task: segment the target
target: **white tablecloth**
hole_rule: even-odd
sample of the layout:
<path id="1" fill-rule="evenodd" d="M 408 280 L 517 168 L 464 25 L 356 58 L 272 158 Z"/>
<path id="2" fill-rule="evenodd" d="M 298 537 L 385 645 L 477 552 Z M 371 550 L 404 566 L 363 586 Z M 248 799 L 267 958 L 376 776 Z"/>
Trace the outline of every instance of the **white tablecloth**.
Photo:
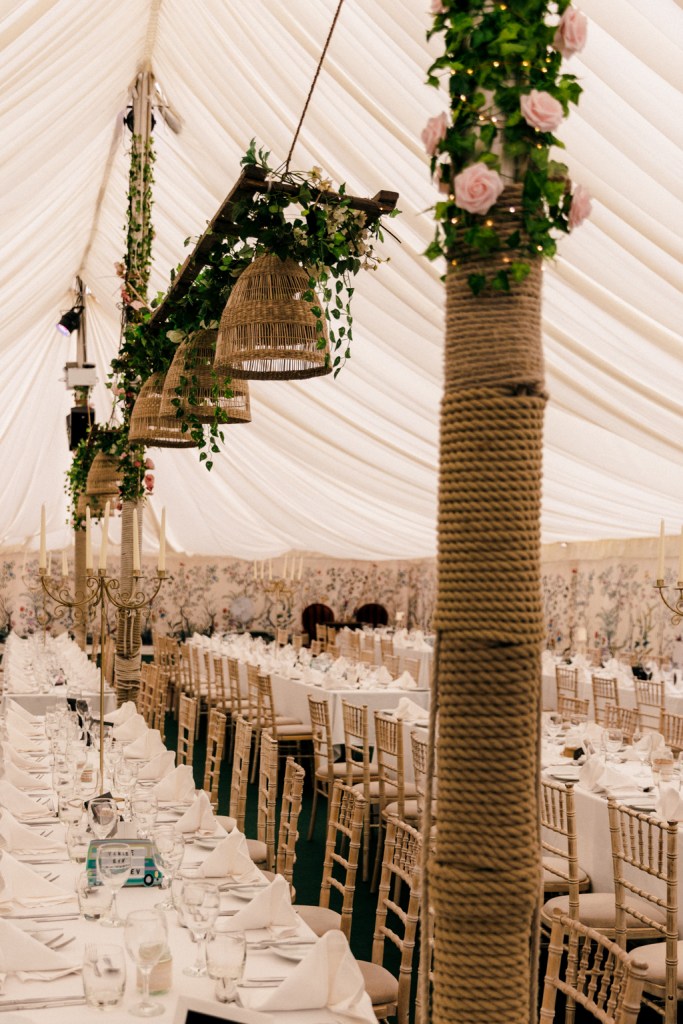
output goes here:
<path id="1" fill-rule="evenodd" d="M 578 698 L 589 700 L 589 716 L 593 718 L 592 679 L 592 674 L 609 676 L 605 669 L 579 669 L 578 690 Z M 557 708 L 555 668 L 543 672 L 542 681 L 543 710 L 553 710 Z M 665 683 L 665 710 L 679 714 L 683 714 L 683 686 L 674 688 L 670 683 Z M 620 706 L 630 708 L 636 708 L 635 687 L 632 681 L 619 677 L 617 682 Z"/>
<path id="2" fill-rule="evenodd" d="M 53 687 L 49 693 L 14 693 L 9 689 L 4 691 L 7 695 L 32 714 L 39 715 L 44 715 L 46 710 L 59 704 L 63 704 L 67 697 L 67 687 Z M 90 710 L 93 714 L 98 715 L 100 708 L 100 696 L 99 691 L 86 691 L 82 693 L 88 701 Z M 116 693 L 106 685 L 104 697 L 105 714 L 115 710 L 117 705 Z"/>

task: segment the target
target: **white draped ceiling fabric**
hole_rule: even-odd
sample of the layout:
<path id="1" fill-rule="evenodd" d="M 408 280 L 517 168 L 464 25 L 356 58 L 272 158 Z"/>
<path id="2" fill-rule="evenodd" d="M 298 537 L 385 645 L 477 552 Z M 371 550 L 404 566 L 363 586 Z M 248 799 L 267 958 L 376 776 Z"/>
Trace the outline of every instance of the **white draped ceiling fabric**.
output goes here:
<path id="1" fill-rule="evenodd" d="M 199 235 L 239 174 L 239 160 L 253 135 L 280 162 L 287 152 L 338 0 L 5 0 L 0 6 L 0 297 L 2 301 L 0 399 L 0 549 L 35 548 L 40 504 L 46 503 L 50 548 L 69 543 L 63 475 L 70 461 L 63 423 L 72 399 L 60 379 L 76 344 L 54 331 L 59 315 L 72 304 L 75 274 L 87 284 L 88 356 L 99 368 L 94 398 L 99 420 L 108 418 L 111 402 L 103 381 L 119 340 L 118 285 L 113 264 L 123 256 L 129 132 L 121 125 L 136 72 L 149 66 L 183 129 L 177 134 L 157 115 L 154 202 L 155 242 L 151 294 L 166 287 L 170 270 L 185 257 L 184 238 Z M 159 508 L 167 506 L 170 544 L 179 552 L 261 558 L 293 548 L 352 558 L 408 558 L 434 555 L 443 322 L 441 269 L 421 256 L 433 232 L 429 209 L 436 197 L 419 137 L 425 121 L 445 106 L 444 96 L 424 86 L 425 70 L 439 43 L 425 43 L 429 0 L 346 0 L 292 162 L 292 168 L 320 167 L 355 194 L 371 195 L 381 188 L 397 190 L 401 213 L 383 247 L 391 262 L 357 280 L 353 357 L 337 379 L 252 384 L 253 424 L 228 429 L 226 448 L 208 474 L 192 451 L 154 451 L 157 484 L 146 521 L 146 543 L 153 544 Z M 546 422 L 543 536 L 546 542 L 652 535 L 661 514 L 674 523 L 683 517 L 683 350 L 681 344 L 683 10 L 674 0 L 580 0 L 590 19 L 589 45 L 570 64 L 586 91 L 562 131 L 572 176 L 594 195 L 593 219 L 562 244 L 559 258 L 545 269 L 544 326 L 550 401 Z"/>

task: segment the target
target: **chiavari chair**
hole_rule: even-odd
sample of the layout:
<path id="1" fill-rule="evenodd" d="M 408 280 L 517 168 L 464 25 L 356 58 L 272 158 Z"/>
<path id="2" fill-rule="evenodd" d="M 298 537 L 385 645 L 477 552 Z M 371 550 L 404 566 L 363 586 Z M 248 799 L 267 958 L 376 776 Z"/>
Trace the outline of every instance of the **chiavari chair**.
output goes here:
<path id="1" fill-rule="evenodd" d="M 666 745 L 671 748 L 675 755 L 683 752 L 683 715 L 663 710 L 661 718 L 661 730 Z"/>
<path id="2" fill-rule="evenodd" d="M 377 779 L 377 766 L 372 764 L 369 737 L 368 706 L 356 704 L 342 699 L 342 709 L 345 750 L 346 772 L 345 782 L 348 787 L 354 786 L 356 792 L 361 792 L 365 802 L 364 809 L 362 847 L 363 845 L 363 879 L 367 880 L 369 873 L 371 817 L 371 804 L 379 805 L 379 783 Z"/>
<path id="3" fill-rule="evenodd" d="M 329 814 L 329 795 L 336 778 L 344 778 L 347 774 L 346 762 L 335 762 L 328 700 L 324 698 L 318 698 L 309 693 L 308 698 L 312 735 L 313 757 L 313 800 L 307 840 L 312 840 L 315 825 L 318 795 L 324 797 L 328 802 L 328 816 Z M 356 773 L 360 775 L 360 770 Z"/>
<path id="4" fill-rule="evenodd" d="M 610 703 L 606 703 L 604 709 L 604 729 L 615 728 L 622 730 L 625 741 L 631 743 L 638 726 L 638 713 L 637 709 L 633 708 L 618 707 Z"/>
<path id="5" fill-rule="evenodd" d="M 178 735 L 177 758 L 177 765 L 184 764 L 192 765 L 197 715 L 197 699 L 182 694 L 179 701 Z"/>
<path id="6" fill-rule="evenodd" d="M 579 893 L 590 890 L 590 878 L 579 865 L 574 793 L 571 785 L 565 785 L 548 780 L 542 780 L 541 787 L 540 814 L 542 827 L 546 830 L 541 842 L 542 852 L 543 885 L 545 893 L 568 894 L 569 916 L 578 917 Z M 549 925 L 548 915 L 544 915 L 542 923 Z M 552 833 L 552 839 L 547 836 Z"/>
<path id="7" fill-rule="evenodd" d="M 396 819 L 405 822 L 408 816 L 417 821 L 417 803 L 414 784 L 407 785 L 405 781 L 404 749 L 403 742 L 403 722 L 386 713 L 374 711 L 378 786 L 379 820 L 378 838 L 372 888 L 375 888 L 381 865 L 383 831 L 387 826 L 389 821 Z"/>
<path id="8" fill-rule="evenodd" d="M 236 721 L 229 805 L 229 814 L 235 820 L 237 828 L 244 834 L 249 767 L 253 729 L 250 722 L 240 715 Z"/>
<path id="9" fill-rule="evenodd" d="M 605 711 L 606 704 L 610 704 L 619 707 L 619 697 L 616 677 L 607 677 L 594 674 L 592 676 L 592 685 L 594 716 L 595 722 L 606 728 Z"/>
<path id="10" fill-rule="evenodd" d="M 212 808 L 216 811 L 218 804 L 218 799 L 220 778 L 224 748 L 227 720 L 225 714 L 213 707 L 209 713 L 209 717 L 207 729 L 207 745 L 203 788 L 208 794 Z"/>
<path id="11" fill-rule="evenodd" d="M 664 709 L 664 683 L 651 680 L 643 680 L 634 678 L 636 700 L 641 728 L 651 731 L 661 731 L 661 716 Z"/>

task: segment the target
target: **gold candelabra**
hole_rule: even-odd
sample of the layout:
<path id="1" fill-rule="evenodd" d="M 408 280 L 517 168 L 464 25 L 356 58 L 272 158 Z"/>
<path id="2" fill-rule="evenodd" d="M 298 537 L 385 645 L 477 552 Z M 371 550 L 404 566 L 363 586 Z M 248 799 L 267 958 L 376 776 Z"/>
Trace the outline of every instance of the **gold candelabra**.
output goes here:
<path id="1" fill-rule="evenodd" d="M 675 626 L 679 624 L 683 618 L 683 581 L 679 580 L 677 585 L 673 589 L 678 591 L 678 596 L 672 605 L 663 592 L 668 589 L 663 578 L 658 578 L 654 586 L 659 593 L 660 597 L 665 605 L 672 613 L 671 624 Z"/>
<path id="2" fill-rule="evenodd" d="M 157 570 L 154 591 L 150 597 L 139 588 L 140 580 L 145 578 L 140 570 L 134 570 L 132 574 L 134 580 L 132 594 L 121 594 L 121 582 L 118 578 L 107 575 L 106 569 L 101 568 L 95 573 L 91 570 L 86 570 L 86 593 L 82 599 L 73 598 L 64 576 L 61 585 L 53 586 L 51 577 L 47 568 L 39 568 L 40 584 L 44 592 L 54 601 L 56 606 L 65 609 L 74 609 L 75 614 L 85 615 L 89 607 L 99 605 L 100 613 L 100 674 L 99 687 L 100 709 L 99 719 L 100 723 L 99 752 L 100 784 L 104 782 L 104 701 L 105 685 L 104 642 L 106 618 L 106 606 L 107 600 L 118 609 L 133 613 L 140 610 L 155 599 L 167 575 L 166 570 Z"/>

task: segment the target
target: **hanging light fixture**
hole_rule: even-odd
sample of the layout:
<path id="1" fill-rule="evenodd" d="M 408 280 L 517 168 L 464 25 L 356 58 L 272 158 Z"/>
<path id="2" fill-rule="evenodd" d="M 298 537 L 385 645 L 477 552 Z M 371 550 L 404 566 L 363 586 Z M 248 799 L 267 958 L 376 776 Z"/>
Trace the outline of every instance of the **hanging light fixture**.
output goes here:
<path id="1" fill-rule="evenodd" d="M 141 388 L 131 414 L 129 433 L 129 442 L 154 447 L 183 448 L 197 447 L 189 432 L 182 433 L 182 420 L 173 415 L 161 415 L 161 406 L 165 373 L 162 370 L 151 375 Z"/>
<path id="2" fill-rule="evenodd" d="M 178 411 L 183 414 L 192 413 L 202 423 L 213 423 L 215 410 L 218 409 L 220 422 L 228 424 L 247 423 L 251 421 L 248 381 L 234 378 L 229 385 L 233 395 L 214 397 L 214 388 L 218 378 L 213 368 L 218 329 L 201 329 L 179 344 L 164 381 L 163 394 L 160 410 L 161 416 L 176 417 Z"/>
<path id="3" fill-rule="evenodd" d="M 105 500 L 119 496 L 119 485 L 121 481 L 121 474 L 118 456 L 110 455 L 101 452 L 97 452 L 92 462 L 87 476 L 85 492 L 87 496 Z"/>
<path id="4" fill-rule="evenodd" d="M 64 313 L 58 323 L 55 325 L 57 330 L 64 335 L 68 336 L 79 327 L 84 306 L 80 305 L 76 305 Z"/>
<path id="5" fill-rule="evenodd" d="M 257 258 L 240 276 L 233 288 L 220 322 L 214 368 L 217 373 L 236 378 L 267 379 L 300 379 L 328 374 L 331 370 L 326 319 L 312 313 L 310 301 L 301 298 L 309 289 L 309 272 L 290 259 L 283 261 L 276 255 L 267 254 Z M 325 340 L 322 348 L 317 347 L 321 337 Z"/>

